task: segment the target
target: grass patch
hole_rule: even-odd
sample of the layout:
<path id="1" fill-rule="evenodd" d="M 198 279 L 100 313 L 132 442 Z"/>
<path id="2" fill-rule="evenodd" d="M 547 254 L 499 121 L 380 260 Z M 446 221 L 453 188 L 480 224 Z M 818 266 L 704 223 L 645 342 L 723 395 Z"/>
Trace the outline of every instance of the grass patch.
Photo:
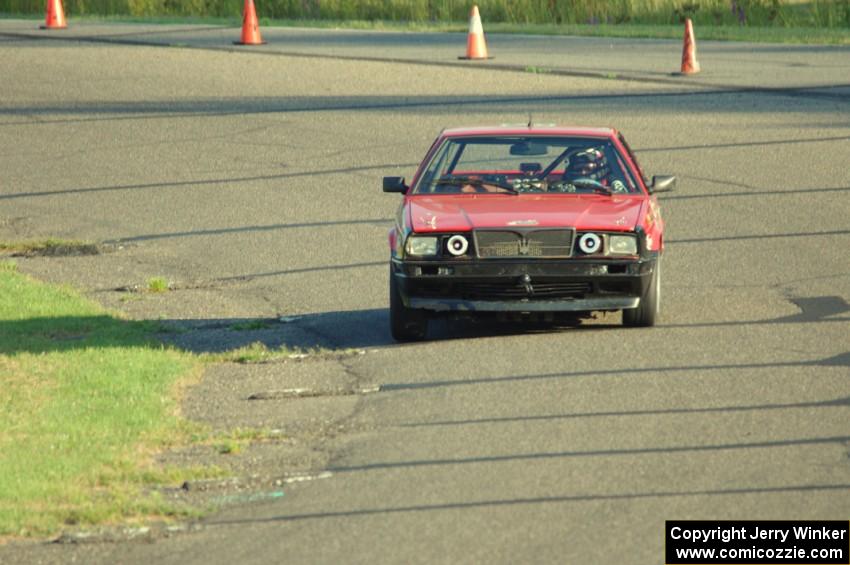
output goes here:
<path id="1" fill-rule="evenodd" d="M 219 353 L 210 353 L 202 354 L 201 358 L 208 362 L 258 363 L 269 362 L 289 358 L 300 355 L 306 355 L 305 352 L 284 347 L 276 349 L 271 349 L 261 342 L 254 342 L 249 345 L 239 348 Z"/>
<path id="2" fill-rule="evenodd" d="M 148 292 L 155 293 L 162 293 L 167 292 L 170 288 L 168 281 L 163 277 L 152 277 L 147 280 L 146 284 L 146 288 Z"/>
<path id="3" fill-rule="evenodd" d="M 280 430 L 261 428 L 237 428 L 227 431 L 213 432 L 206 430 L 198 430 L 191 434 L 191 444 L 211 446 L 218 454 L 238 454 L 246 447 L 254 443 L 266 441 L 278 441 L 284 438 Z"/>
<path id="4" fill-rule="evenodd" d="M 193 516 L 193 510 L 177 507 L 154 494 L 144 494 L 144 486 L 164 481 L 175 482 L 221 472 L 213 468 L 154 470 L 150 463 L 152 453 L 163 447 L 189 438 L 187 427 L 177 415 L 176 389 L 199 375 L 203 365 L 196 356 L 166 348 L 152 338 L 156 323 L 123 321 L 70 290 L 40 283 L 8 268 L 0 269 L 0 451 L 0 535 L 47 535 L 68 524 L 91 524 L 148 516 Z"/>
<path id="5" fill-rule="evenodd" d="M 695 25 L 695 33 L 697 40 L 711 40 L 768 43 L 809 44 L 850 44 L 850 34 L 847 29 L 835 28 L 800 27 L 765 27 L 725 25 Z M 487 32 L 500 33 L 518 33 L 523 34 L 629 38 L 670 39 L 681 40 L 683 36 L 683 25 L 629 24 L 601 24 L 597 25 L 579 24 L 533 24 L 522 26 L 515 24 L 494 24 L 486 27 Z"/>
<path id="6" fill-rule="evenodd" d="M 24 256 L 65 256 L 88 255 L 96 255 L 100 253 L 100 248 L 96 243 L 82 241 L 48 238 L 41 240 L 34 240 L 18 242 L 10 242 L 0 241 L 0 252 Z"/>
<path id="7" fill-rule="evenodd" d="M 850 44 L 850 22 L 842 24 L 843 13 L 834 13 L 822 8 L 812 14 L 788 18 L 785 22 L 753 21 L 743 25 L 735 21 L 720 20 L 695 18 L 696 40 L 707 40 L 804 44 Z M 629 21 L 611 22 L 603 17 L 594 23 L 580 22 L 567 22 L 555 23 L 551 20 L 514 22 L 492 20 L 482 11 L 486 33 L 666 39 L 682 40 L 683 26 L 677 21 L 659 22 L 659 18 L 633 18 Z M 260 23 L 262 27 L 305 27 L 335 29 L 467 33 L 468 21 L 460 19 L 448 20 L 443 19 L 414 21 L 382 19 L 297 18 L 263 17 L 261 12 Z M 235 13 L 232 17 L 177 16 L 87 15 L 69 14 L 69 18 L 80 21 L 124 23 L 240 26 L 241 20 Z M 27 14 L 1 13 L 0 18 L 28 18 Z M 43 5 L 39 4 L 37 9 L 39 14 L 31 19 L 43 19 Z"/>
<path id="8" fill-rule="evenodd" d="M 485 33 L 628 38 L 669 39 L 682 40 L 684 27 L 680 24 L 647 24 L 633 23 L 611 24 L 564 24 L 546 23 L 538 24 L 498 22 L 485 24 Z M 848 29 L 805 26 L 800 27 L 718 25 L 697 25 L 695 29 L 697 40 L 710 40 L 770 43 L 811 44 L 850 44 Z M 373 21 L 317 21 L 269 20 L 263 25 L 288 27 L 311 27 L 337 29 L 467 33 L 468 22 L 442 22 L 428 23 Z"/>
<path id="9" fill-rule="evenodd" d="M 793 27 L 801 26 L 850 28 L 850 1 L 844 0 L 673 0 L 477 0 L 484 24 L 506 23 L 513 24 L 675 24 L 691 17 L 697 25 L 721 25 Z M 457 0 L 266 0 L 258 6 L 259 15 L 276 20 L 317 21 L 384 21 L 425 23 L 438 22 L 468 23 L 470 3 Z M 125 16 L 166 19 L 206 17 L 239 21 L 243 4 L 234 0 L 186 0 L 167 2 L 160 0 L 64 0 L 64 9 L 71 18 L 78 15 Z M 44 3 L 39 0 L 0 0 L 0 12 L 31 14 L 43 13 Z"/>
<path id="10" fill-rule="evenodd" d="M 216 451 L 220 454 L 237 454 L 241 452 L 244 445 L 242 443 L 231 440 L 225 440 L 216 444 Z"/>
<path id="11" fill-rule="evenodd" d="M 198 431 L 192 434 L 191 439 L 193 444 L 212 444 L 226 441 L 247 442 L 255 442 L 271 440 L 278 440 L 283 437 L 280 430 L 263 428 L 237 428 L 223 432 Z"/>
<path id="12" fill-rule="evenodd" d="M 321 347 L 315 347 L 306 349 L 283 346 L 273 349 L 261 342 L 257 341 L 243 347 L 221 352 L 200 354 L 199 358 L 209 363 L 224 362 L 248 364 L 255 363 L 265 363 L 291 359 L 322 358 L 328 356 L 345 356 L 362 354 L 363 350 L 353 348 L 345 349 L 329 349 Z"/>
<path id="13" fill-rule="evenodd" d="M 807 44 L 850 44 L 850 33 L 846 27 L 822 27 L 809 25 L 793 26 L 769 26 L 725 24 L 702 24 L 695 22 L 695 31 L 697 40 L 737 41 L 741 42 Z M 598 24 L 576 23 L 534 23 L 488 22 L 484 21 L 485 33 L 632 38 L 665 39 L 682 40 L 684 27 L 679 23 L 663 24 L 641 23 Z M 467 33 L 469 22 L 414 22 L 346 20 L 280 20 L 261 18 L 262 25 L 267 26 L 389 31 L 444 32 Z"/>

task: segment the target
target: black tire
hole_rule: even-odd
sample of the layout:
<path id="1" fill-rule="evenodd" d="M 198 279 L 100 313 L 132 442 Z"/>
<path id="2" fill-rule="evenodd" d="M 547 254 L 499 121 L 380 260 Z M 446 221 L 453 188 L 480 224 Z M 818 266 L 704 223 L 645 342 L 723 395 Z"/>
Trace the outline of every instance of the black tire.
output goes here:
<path id="1" fill-rule="evenodd" d="M 399 292 L 396 279 L 391 272 L 389 285 L 390 297 L 390 323 L 391 335 L 397 341 L 402 342 L 417 341 L 422 340 L 427 336 L 428 320 L 426 313 L 420 310 L 411 309 L 404 306 Z"/>
<path id="2" fill-rule="evenodd" d="M 623 310 L 622 315 L 623 325 L 629 327 L 649 327 L 654 326 L 660 311 L 661 258 L 660 255 L 657 260 L 652 274 L 650 283 L 637 308 Z"/>

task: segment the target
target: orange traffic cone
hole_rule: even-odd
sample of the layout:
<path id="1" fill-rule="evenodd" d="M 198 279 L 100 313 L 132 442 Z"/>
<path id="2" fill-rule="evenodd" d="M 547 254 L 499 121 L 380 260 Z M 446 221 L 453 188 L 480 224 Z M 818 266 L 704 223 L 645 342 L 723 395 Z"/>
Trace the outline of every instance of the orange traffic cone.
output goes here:
<path id="1" fill-rule="evenodd" d="M 67 27 L 63 6 L 61 0 L 47 0 L 45 21 L 44 25 L 40 26 L 41 29 L 63 29 Z"/>
<path id="2" fill-rule="evenodd" d="M 253 0 L 245 0 L 243 11 L 243 23 L 241 36 L 241 40 L 233 43 L 239 45 L 259 45 L 263 43 L 259 29 L 258 21 Z"/>
<path id="3" fill-rule="evenodd" d="M 680 74 L 685 75 L 700 73 L 700 65 L 696 57 L 696 46 L 692 21 L 689 17 L 685 23 L 685 29 L 682 60 Z"/>
<path id="4" fill-rule="evenodd" d="M 481 59 L 489 59 L 486 44 L 484 37 L 483 28 L 479 12 L 477 5 L 473 5 L 470 14 L 470 21 L 466 55 L 457 58 L 470 60 Z"/>

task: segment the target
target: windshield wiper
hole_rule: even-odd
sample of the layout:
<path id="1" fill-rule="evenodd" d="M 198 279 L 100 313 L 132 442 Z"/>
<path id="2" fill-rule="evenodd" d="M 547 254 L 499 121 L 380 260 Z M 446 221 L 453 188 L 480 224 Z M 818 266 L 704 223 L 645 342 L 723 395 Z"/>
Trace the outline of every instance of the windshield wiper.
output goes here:
<path id="1" fill-rule="evenodd" d="M 451 178 L 440 179 L 435 182 L 437 186 L 441 185 L 458 186 L 470 185 L 475 186 L 493 186 L 511 193 L 518 194 L 519 192 L 511 186 L 493 181 L 487 181 L 482 179 L 465 177 L 453 177 Z"/>
<path id="2" fill-rule="evenodd" d="M 578 189 L 588 189 L 598 193 L 610 196 L 613 195 L 612 190 L 596 181 L 589 179 L 576 179 L 569 182 Z"/>

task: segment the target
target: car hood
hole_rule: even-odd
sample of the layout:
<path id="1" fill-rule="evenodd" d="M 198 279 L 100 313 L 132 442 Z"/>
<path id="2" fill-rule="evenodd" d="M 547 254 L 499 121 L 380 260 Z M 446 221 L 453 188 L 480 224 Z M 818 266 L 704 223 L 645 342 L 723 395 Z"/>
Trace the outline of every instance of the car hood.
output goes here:
<path id="1" fill-rule="evenodd" d="M 529 194 L 507 195 L 461 195 L 415 196 L 407 200 L 410 224 L 415 232 L 433 232 L 466 231 L 478 228 L 515 227 L 575 227 L 579 229 L 622 231 L 633 229 L 638 223 L 640 211 L 645 199 L 638 196 L 626 196 L 543 194 Z"/>

